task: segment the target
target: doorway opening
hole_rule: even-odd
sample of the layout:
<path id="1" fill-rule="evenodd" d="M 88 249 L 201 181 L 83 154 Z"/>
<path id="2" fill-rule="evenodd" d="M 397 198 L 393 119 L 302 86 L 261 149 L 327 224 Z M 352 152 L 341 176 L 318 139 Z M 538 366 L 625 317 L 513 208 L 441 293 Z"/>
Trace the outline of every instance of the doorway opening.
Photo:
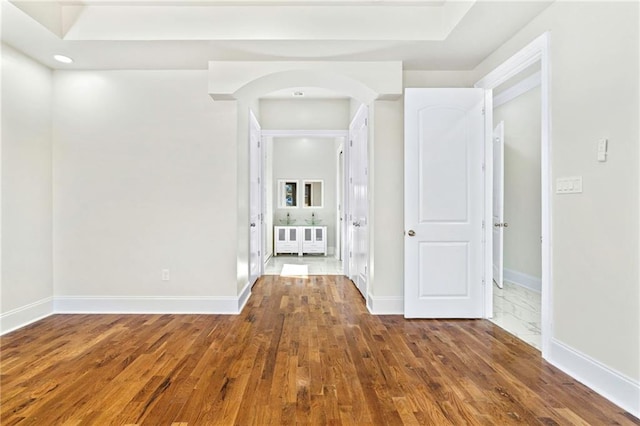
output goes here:
<path id="1" fill-rule="evenodd" d="M 264 275 L 289 275 L 293 270 L 293 276 L 324 275 L 345 275 L 352 279 L 361 293 L 366 294 L 368 261 L 367 226 L 368 208 L 366 195 L 368 162 L 367 153 L 368 125 L 368 109 L 350 97 L 296 100 L 266 97 L 260 100 L 259 107 L 262 117 L 261 140 L 263 212 L 263 249 Z M 317 128 L 330 128 L 338 130 L 317 130 Z"/>
<path id="2" fill-rule="evenodd" d="M 493 123 L 496 129 L 493 140 L 494 155 L 493 170 L 494 181 L 493 260 L 494 267 L 493 282 L 493 300 L 494 314 L 491 321 L 538 349 L 541 350 L 541 279 L 542 275 L 541 224 L 541 121 L 540 60 L 511 78 L 493 90 Z"/>
<path id="3" fill-rule="evenodd" d="M 269 224 L 266 230 L 265 275 L 288 275 L 290 270 L 296 270 L 296 276 L 305 275 L 344 275 L 343 267 L 339 250 L 337 213 L 342 202 L 337 191 L 339 172 L 335 159 L 336 153 L 344 143 L 345 136 L 332 137 L 312 136 L 310 131 L 306 136 L 274 136 L 264 138 L 266 170 L 264 181 L 266 186 L 270 188 L 270 194 L 265 203 L 265 216 Z"/>
<path id="4" fill-rule="evenodd" d="M 508 98 L 507 93 L 512 92 L 511 99 L 516 98 L 530 90 L 525 82 L 531 82 L 537 79 L 535 86 L 539 86 L 539 106 L 534 115 L 539 118 L 539 137 L 537 138 L 539 150 L 539 210 L 539 234 L 538 247 L 535 251 L 540 253 L 539 269 L 540 273 L 540 337 L 538 346 L 544 359 L 548 357 L 552 338 L 552 329 L 551 314 L 553 301 L 552 294 L 552 282 L 551 249 L 552 245 L 551 216 L 552 189 L 550 155 L 551 151 L 551 129 L 549 96 L 550 88 L 550 68 L 549 47 L 550 35 L 548 32 L 539 36 L 476 83 L 475 87 L 485 89 L 489 101 L 493 103 L 493 90 L 499 91 L 500 85 L 508 86 L 510 81 L 512 88 L 504 90 L 501 96 Z M 485 218 L 490 224 L 493 218 L 494 201 L 493 197 L 494 181 L 493 165 L 494 143 L 485 145 L 486 170 L 485 193 Z M 485 252 L 485 271 L 487 277 L 493 277 L 494 262 L 493 257 L 493 226 L 487 226 L 485 233 L 487 245 Z M 494 284 L 489 280 L 486 286 L 486 307 L 487 317 L 491 318 L 494 313 Z M 489 131 L 493 128 L 493 107 L 490 107 L 487 115 Z M 500 104 L 500 98 L 496 95 L 496 104 Z M 524 283 L 521 276 L 514 278 Z M 509 128 L 506 121 L 505 129 Z"/>

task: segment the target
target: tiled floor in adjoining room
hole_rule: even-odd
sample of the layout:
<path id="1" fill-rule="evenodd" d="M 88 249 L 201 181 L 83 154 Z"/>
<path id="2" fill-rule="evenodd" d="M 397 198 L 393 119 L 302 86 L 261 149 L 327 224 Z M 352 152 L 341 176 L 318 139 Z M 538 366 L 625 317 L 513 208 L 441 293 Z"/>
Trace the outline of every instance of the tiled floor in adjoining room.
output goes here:
<path id="1" fill-rule="evenodd" d="M 494 284 L 494 316 L 491 320 L 492 322 L 529 344 L 540 350 L 541 348 L 541 295 L 537 292 L 521 286 L 505 281 L 503 290 L 499 288 Z"/>
<path id="2" fill-rule="evenodd" d="M 267 262 L 265 266 L 265 275 L 280 275 L 283 271 L 284 265 L 307 265 L 307 274 L 312 275 L 343 275 L 343 270 L 342 261 L 338 260 L 333 256 L 311 255 L 298 256 L 296 255 L 280 255 L 276 256 L 272 256 Z"/>

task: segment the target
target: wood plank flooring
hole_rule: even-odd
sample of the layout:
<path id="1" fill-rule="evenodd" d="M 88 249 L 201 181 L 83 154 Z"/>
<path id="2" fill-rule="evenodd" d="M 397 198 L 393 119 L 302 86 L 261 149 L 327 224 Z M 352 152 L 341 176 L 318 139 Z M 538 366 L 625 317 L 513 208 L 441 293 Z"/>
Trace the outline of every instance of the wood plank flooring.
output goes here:
<path id="1" fill-rule="evenodd" d="M 639 421 L 543 361 L 539 352 L 485 320 L 406 320 L 398 316 L 372 316 L 367 313 L 364 302 L 350 282 L 340 276 L 314 276 L 307 279 L 264 277 L 254 286 L 252 295 L 242 315 L 55 315 L 1 338 L 0 386 L 0 423 L 4 426 L 19 424 L 56 425 L 284 425 L 301 424 L 324 425 L 506 425 L 513 424 L 574 425 L 640 425 Z"/>

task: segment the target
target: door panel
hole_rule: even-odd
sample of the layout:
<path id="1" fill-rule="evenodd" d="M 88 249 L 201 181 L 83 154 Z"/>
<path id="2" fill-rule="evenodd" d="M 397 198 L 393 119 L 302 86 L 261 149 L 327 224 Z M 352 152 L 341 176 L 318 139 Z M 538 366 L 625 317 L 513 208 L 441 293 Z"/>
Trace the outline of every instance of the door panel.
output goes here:
<path id="1" fill-rule="evenodd" d="M 468 211 L 468 177 L 467 173 L 468 165 L 468 148 L 464 134 L 465 128 L 461 126 L 457 128 L 450 128 L 450 123 L 455 123 L 464 119 L 465 110 L 452 108 L 440 109 L 436 107 L 419 111 L 420 134 L 419 157 L 420 195 L 420 222 L 427 222 L 450 221 L 466 222 Z M 435 204 L 433 200 L 440 200 Z"/>
<path id="2" fill-rule="evenodd" d="M 419 244 L 419 269 L 420 273 L 418 282 L 420 283 L 419 298 L 436 297 L 468 297 L 470 293 L 469 284 L 467 273 L 468 268 L 461 268 L 460 265 L 467 265 L 469 261 L 469 244 L 462 242 L 424 242 Z"/>
<path id="3" fill-rule="evenodd" d="M 480 89 L 407 89 L 405 95 L 405 318 L 481 318 L 483 313 L 482 259 L 483 209 L 484 91 Z"/>
<path id="4" fill-rule="evenodd" d="M 494 130 L 493 135 L 493 278 L 499 288 L 503 288 L 503 272 L 504 250 L 504 157 L 504 122 L 500 122 Z"/>

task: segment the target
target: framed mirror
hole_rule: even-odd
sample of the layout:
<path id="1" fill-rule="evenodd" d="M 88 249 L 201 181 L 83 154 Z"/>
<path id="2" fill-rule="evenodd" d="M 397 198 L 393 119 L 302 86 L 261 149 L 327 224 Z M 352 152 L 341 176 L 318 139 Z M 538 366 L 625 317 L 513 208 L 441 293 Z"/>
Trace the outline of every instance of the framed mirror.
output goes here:
<path id="1" fill-rule="evenodd" d="M 298 208 L 298 181 L 291 179 L 285 179 L 283 180 L 278 180 L 278 208 Z"/>
<path id="2" fill-rule="evenodd" d="M 304 180 L 302 183 L 302 188 L 303 194 L 302 199 L 303 203 L 303 207 L 308 208 L 323 208 L 323 196 L 324 198 L 323 189 L 323 180 Z"/>

